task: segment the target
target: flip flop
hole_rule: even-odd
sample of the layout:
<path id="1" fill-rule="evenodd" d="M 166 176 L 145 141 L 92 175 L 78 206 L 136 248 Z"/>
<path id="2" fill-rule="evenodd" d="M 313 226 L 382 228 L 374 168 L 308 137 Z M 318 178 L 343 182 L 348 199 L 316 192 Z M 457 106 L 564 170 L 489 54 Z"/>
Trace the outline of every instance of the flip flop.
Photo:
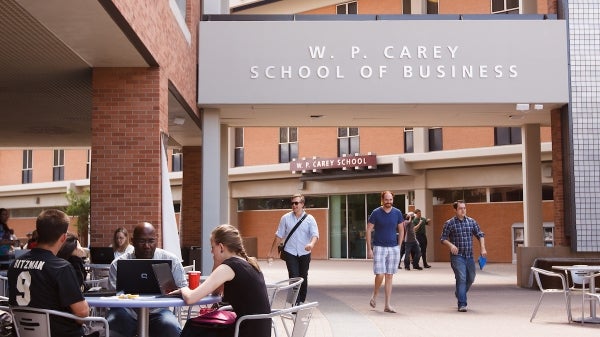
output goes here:
<path id="1" fill-rule="evenodd" d="M 384 312 L 391 313 L 396 313 L 396 311 L 394 309 L 390 308 L 386 308 L 385 307 Z"/>
<path id="2" fill-rule="evenodd" d="M 372 308 L 375 308 L 376 306 L 376 300 L 373 298 L 371 298 L 369 303 Z"/>

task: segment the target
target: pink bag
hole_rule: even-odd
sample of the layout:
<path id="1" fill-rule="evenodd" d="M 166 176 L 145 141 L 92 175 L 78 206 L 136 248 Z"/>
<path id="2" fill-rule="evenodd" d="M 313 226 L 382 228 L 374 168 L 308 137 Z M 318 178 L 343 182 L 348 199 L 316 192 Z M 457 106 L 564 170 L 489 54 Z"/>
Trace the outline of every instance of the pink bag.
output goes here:
<path id="1" fill-rule="evenodd" d="M 191 319 L 191 320 L 194 325 L 198 325 L 212 327 L 224 327 L 235 323 L 237 316 L 235 312 L 226 310 L 219 310 L 209 309 L 207 310 L 201 310 L 200 314 L 196 317 Z"/>

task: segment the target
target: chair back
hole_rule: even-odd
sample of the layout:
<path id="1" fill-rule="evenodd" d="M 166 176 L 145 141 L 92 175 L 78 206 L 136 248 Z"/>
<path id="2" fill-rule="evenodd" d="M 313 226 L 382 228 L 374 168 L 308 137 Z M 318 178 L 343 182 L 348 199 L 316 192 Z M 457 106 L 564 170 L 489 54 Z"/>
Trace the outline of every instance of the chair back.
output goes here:
<path id="1" fill-rule="evenodd" d="M 574 284 L 580 285 L 583 286 L 589 283 L 589 278 L 586 277 L 589 275 L 589 271 L 581 269 L 571 269 L 571 278 Z"/>
<path id="2" fill-rule="evenodd" d="M 49 315 L 41 311 L 35 310 L 30 310 L 26 307 L 22 308 L 13 307 L 11 309 L 13 316 L 13 321 L 17 330 L 17 335 L 20 337 L 47 337 L 51 336 L 50 331 Z"/>
<path id="3" fill-rule="evenodd" d="M 79 317 L 69 313 L 48 309 L 12 306 L 10 310 L 13 316 L 13 322 L 17 331 L 17 336 L 22 337 L 52 337 L 50 325 L 50 315 L 64 317 L 70 319 L 87 323 L 90 322 L 97 322 L 103 326 L 105 337 L 110 337 L 110 334 L 108 322 L 104 317 L 96 317 L 92 316 L 84 317 Z"/>
<path id="4" fill-rule="evenodd" d="M 313 314 L 313 310 L 318 304 L 318 302 L 308 303 L 294 308 L 299 308 L 296 312 L 295 319 L 292 331 L 290 337 L 305 337 L 308 329 L 309 324 Z"/>
<path id="5" fill-rule="evenodd" d="M 276 317 L 281 317 L 288 316 L 293 317 L 294 322 L 291 333 L 287 333 L 289 337 L 305 337 L 312 315 L 314 308 L 318 307 L 318 302 L 312 302 L 284 309 L 280 309 L 272 310 L 271 313 L 265 314 L 255 314 L 242 316 L 237 319 L 234 332 L 234 337 L 238 337 L 241 324 L 247 320 L 266 319 L 272 319 Z M 275 333 L 276 337 L 277 333 Z"/>
<path id="6" fill-rule="evenodd" d="M 8 280 L 6 276 L 4 276 L 0 275 L 0 296 L 4 297 L 8 297 Z"/>
<path id="7" fill-rule="evenodd" d="M 561 290 L 567 290 L 568 288 L 565 277 L 561 274 L 535 267 L 531 267 L 535 279 L 539 289 L 543 292 L 549 289 L 545 287 L 544 288 L 544 283 L 542 281 L 541 276 L 555 277 L 561 280 L 561 286 L 562 286 Z"/>
<path id="8" fill-rule="evenodd" d="M 276 289 L 271 302 L 271 307 L 275 306 L 280 309 L 284 308 L 283 309 L 291 307 L 295 305 L 300 289 L 301 284 L 305 280 L 301 277 L 296 277 L 277 282 L 275 285 Z M 279 303 L 276 299 L 282 300 L 283 296 L 283 303 Z M 280 297 L 279 294 L 284 294 Z"/>

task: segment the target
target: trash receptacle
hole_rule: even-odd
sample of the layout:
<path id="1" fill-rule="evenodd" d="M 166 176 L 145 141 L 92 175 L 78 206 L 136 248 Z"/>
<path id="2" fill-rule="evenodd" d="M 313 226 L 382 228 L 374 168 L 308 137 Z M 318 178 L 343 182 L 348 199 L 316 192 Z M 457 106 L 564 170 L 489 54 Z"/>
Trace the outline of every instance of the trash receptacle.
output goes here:
<path id="1" fill-rule="evenodd" d="M 202 247 L 200 246 L 193 246 L 189 247 L 189 263 L 190 265 L 194 263 L 195 263 L 195 270 L 202 270 L 202 253 L 201 251 Z"/>

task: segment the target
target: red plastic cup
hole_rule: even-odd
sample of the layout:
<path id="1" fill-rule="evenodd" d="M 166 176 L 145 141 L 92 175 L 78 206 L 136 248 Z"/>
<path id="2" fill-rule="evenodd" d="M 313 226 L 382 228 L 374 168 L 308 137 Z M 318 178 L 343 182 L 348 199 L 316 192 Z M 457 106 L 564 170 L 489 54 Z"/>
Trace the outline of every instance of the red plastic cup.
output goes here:
<path id="1" fill-rule="evenodd" d="M 189 287 L 190 289 L 194 289 L 198 287 L 200 284 L 200 280 L 201 272 L 199 271 L 191 271 L 189 272 L 188 273 L 188 277 Z"/>

